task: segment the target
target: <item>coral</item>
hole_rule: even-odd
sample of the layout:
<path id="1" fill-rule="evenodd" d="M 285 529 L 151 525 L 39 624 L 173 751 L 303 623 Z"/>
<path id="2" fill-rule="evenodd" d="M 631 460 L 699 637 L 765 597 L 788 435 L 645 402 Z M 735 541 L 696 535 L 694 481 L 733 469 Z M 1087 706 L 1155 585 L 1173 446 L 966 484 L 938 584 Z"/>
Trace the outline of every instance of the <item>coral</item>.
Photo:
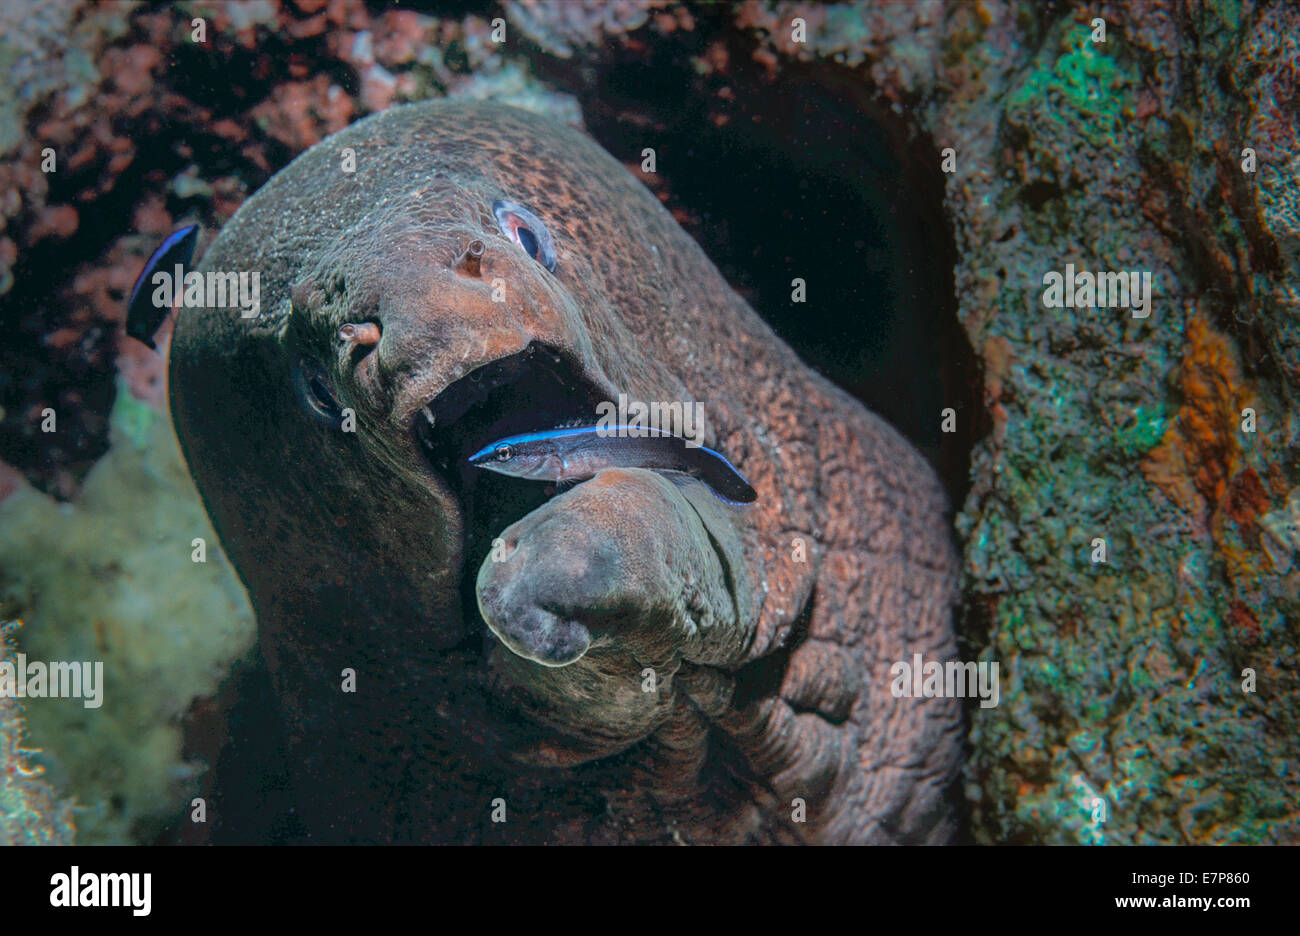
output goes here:
<path id="1" fill-rule="evenodd" d="M 618 36 L 637 30 L 649 20 L 652 12 L 668 7 L 670 0 L 576 0 L 559 4 L 538 0 L 511 0 L 506 4 L 507 20 L 541 48 L 553 55 L 563 58 L 571 58 L 577 50 L 587 50 L 600 45 L 607 37 Z"/>
<path id="2" fill-rule="evenodd" d="M 353 103 L 350 97 L 324 75 L 318 75 L 312 81 L 288 82 L 276 87 L 269 98 L 253 110 L 252 116 L 261 129 L 296 153 L 345 127 L 353 117 Z"/>
<path id="3" fill-rule="evenodd" d="M 1184 360 L 1180 373 L 1181 405 L 1159 446 L 1150 452 L 1142 466 L 1145 476 L 1163 490 L 1182 510 L 1202 518 L 1207 506 L 1217 506 L 1226 494 L 1228 478 L 1235 474 L 1240 463 L 1242 411 L 1249 399 L 1231 346 L 1199 315 L 1187 321 Z"/>
<path id="4" fill-rule="evenodd" d="M 0 203 L 0 232 L 28 230 L 21 237 L 34 241 L 46 236 L 66 236 L 69 206 L 59 206 L 53 219 L 46 215 L 47 178 L 41 169 L 43 144 L 29 134 L 29 120 L 47 108 L 60 115 L 86 105 L 89 89 L 101 79 L 95 61 L 101 50 L 127 30 L 126 8 L 112 4 L 97 7 L 77 0 L 58 0 L 33 7 L 9 3 L 0 8 L 0 72 L 5 75 L 6 93 L 0 97 Z M 16 250 L 0 248 L 0 296 L 12 289 Z"/>
<path id="5" fill-rule="evenodd" d="M 59 800 L 44 777 L 42 769 L 31 761 L 39 752 L 24 747 L 25 731 L 19 701 L 0 694 L 0 846 L 30 844 L 71 844 L 74 837 L 73 808 L 71 802 Z M 0 663 L 13 663 L 13 652 L 7 627 L 0 626 Z"/>

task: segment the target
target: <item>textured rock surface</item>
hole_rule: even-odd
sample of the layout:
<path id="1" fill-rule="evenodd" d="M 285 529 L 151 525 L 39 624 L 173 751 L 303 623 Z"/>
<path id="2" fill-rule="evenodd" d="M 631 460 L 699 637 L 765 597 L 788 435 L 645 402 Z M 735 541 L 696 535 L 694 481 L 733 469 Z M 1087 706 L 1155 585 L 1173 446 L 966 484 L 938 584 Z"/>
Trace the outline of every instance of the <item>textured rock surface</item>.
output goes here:
<path id="1" fill-rule="evenodd" d="M 1297 840 L 1297 580 L 1280 575 L 1261 548 L 1258 518 L 1282 502 L 1300 477 L 1294 409 L 1295 361 L 1274 337 L 1295 328 L 1295 308 L 1284 305 L 1297 271 L 1277 266 L 1274 236 L 1256 203 L 1256 177 L 1240 171 L 1241 148 L 1258 142 L 1246 127 L 1271 97 L 1249 50 L 1294 30 L 1280 6 L 1263 19 L 1247 4 L 1239 17 L 1208 3 L 1179 22 L 1160 4 L 1097 9 L 1110 25 L 1105 45 L 1091 42 L 1091 13 L 1040 24 L 1034 53 L 989 89 L 1005 102 L 999 152 L 989 153 L 987 183 L 956 187 L 950 199 L 963 254 L 958 280 L 965 324 L 986 362 L 986 391 L 996 430 L 973 458 L 974 489 L 963 513 L 972 625 L 983 615 L 989 628 L 988 654 L 1005 662 L 1011 684 L 1002 708 L 973 718 L 970 782 L 978 839 L 990 841 L 1177 843 Z M 1152 270 L 1155 296 L 1151 318 L 1137 321 L 1122 310 L 1046 310 L 1039 300 L 1041 275 L 1068 262 L 1092 270 Z M 1245 406 L 1259 412 L 1258 433 L 1241 431 Z M 1108 564 L 1091 562 L 1096 537 L 1108 541 Z M 1246 667 L 1258 673 L 1258 692 L 1241 691 Z M 1230 91 L 1218 77 L 1226 67 L 1234 77 Z M 1276 154 L 1263 179 L 1281 170 Z M 985 32 L 1010 28 L 1004 17 Z"/>

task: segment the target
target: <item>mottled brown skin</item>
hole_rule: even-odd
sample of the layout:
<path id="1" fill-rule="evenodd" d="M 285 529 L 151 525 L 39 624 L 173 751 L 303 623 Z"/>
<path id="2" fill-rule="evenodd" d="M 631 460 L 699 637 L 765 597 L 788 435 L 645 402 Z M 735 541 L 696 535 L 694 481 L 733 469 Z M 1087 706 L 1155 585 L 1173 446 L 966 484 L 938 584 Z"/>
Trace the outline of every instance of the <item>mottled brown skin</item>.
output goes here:
<path id="1" fill-rule="evenodd" d="M 370 117 L 306 152 L 246 203 L 204 255 L 202 269 L 262 270 L 262 316 L 250 321 L 226 310 L 183 311 L 170 352 L 175 422 L 201 493 L 259 614 L 261 644 L 289 723 L 299 813 L 317 841 L 758 842 L 947 842 L 954 831 L 948 794 L 961 751 L 958 702 L 892 698 L 889 665 L 916 652 L 940 661 L 955 655 L 951 616 L 957 570 L 940 487 L 925 460 L 892 429 L 807 368 L 767 328 L 640 182 L 582 133 L 517 110 L 479 103 L 426 102 Z M 478 569 L 477 602 L 495 629 L 578 621 L 593 637 L 589 651 L 566 667 L 541 666 L 477 637 L 484 624 L 464 611 L 459 593 L 466 520 L 459 500 L 418 451 L 410 429 L 420 407 L 468 371 L 517 352 L 533 341 L 555 348 L 609 398 L 704 402 L 708 445 L 725 453 L 760 493 L 748 509 L 721 505 L 704 486 L 641 470 L 610 469 L 547 502 L 502 532 L 508 557 Z M 358 425 L 352 434 L 311 421 L 293 387 L 290 366 L 295 354 L 320 361 Z M 549 225 L 559 257 L 553 275 L 500 233 L 490 208 L 499 197 L 524 205 Z M 366 320 L 381 326 L 379 343 L 361 348 L 337 336 L 341 324 Z M 455 263 L 473 239 L 484 243 L 479 277 Z M 344 667 L 357 670 L 357 693 L 340 692 Z M 339 170 L 344 148 L 356 151 L 356 173 Z M 506 801 L 507 822 L 490 821 L 496 798 Z M 506 302 L 491 301 L 492 280 L 505 281 Z M 654 669 L 658 691 L 642 692 L 645 669 Z M 794 821 L 794 799 L 806 802 L 806 822 Z"/>

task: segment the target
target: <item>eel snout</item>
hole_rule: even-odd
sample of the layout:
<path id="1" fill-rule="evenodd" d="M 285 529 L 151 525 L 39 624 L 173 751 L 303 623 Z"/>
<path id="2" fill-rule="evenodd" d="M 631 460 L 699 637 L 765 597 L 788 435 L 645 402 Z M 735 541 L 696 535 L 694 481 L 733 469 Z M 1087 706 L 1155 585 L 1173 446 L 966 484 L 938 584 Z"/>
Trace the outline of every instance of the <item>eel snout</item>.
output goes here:
<path id="1" fill-rule="evenodd" d="M 742 657 L 752 618 L 733 591 L 735 575 L 743 566 L 738 539 L 726 513 L 708 502 L 715 499 L 701 486 L 682 488 L 652 470 L 605 469 L 590 480 L 544 503 L 499 534 L 503 548 L 482 561 L 476 583 L 479 610 L 486 624 L 503 645 L 496 662 L 541 703 L 550 720 L 581 733 L 598 730 L 604 738 L 629 743 L 645 736 L 663 721 L 672 707 L 675 676 L 683 664 L 730 665 Z"/>

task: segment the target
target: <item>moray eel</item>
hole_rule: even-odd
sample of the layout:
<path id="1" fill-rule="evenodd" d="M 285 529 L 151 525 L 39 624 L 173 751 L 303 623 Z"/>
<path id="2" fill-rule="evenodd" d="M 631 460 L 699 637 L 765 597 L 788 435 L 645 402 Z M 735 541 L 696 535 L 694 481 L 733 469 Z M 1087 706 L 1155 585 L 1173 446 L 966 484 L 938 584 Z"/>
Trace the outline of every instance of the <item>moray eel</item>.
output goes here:
<path id="1" fill-rule="evenodd" d="M 881 420 L 801 363 L 736 293 L 642 183 L 582 132 L 506 106 L 438 101 L 398 107 L 360 121 L 303 153 L 242 205 L 204 254 L 198 270 L 260 272 L 263 308 L 253 319 L 228 309 L 183 309 L 170 347 L 169 382 L 174 422 L 205 505 L 258 613 L 260 646 L 284 717 L 297 816 L 311 841 L 821 843 L 946 842 L 953 834 L 952 788 L 962 740 L 958 700 L 894 698 L 889 669 L 894 660 L 954 658 L 953 606 L 958 570 L 942 489 L 922 456 Z M 704 444 L 728 453 L 759 495 L 745 511 L 722 505 L 703 484 L 677 484 L 646 468 L 612 467 L 548 500 L 539 484 L 475 469 L 466 459 L 492 441 L 582 417 L 623 393 L 633 400 L 702 402 L 708 417 Z"/>
<path id="2" fill-rule="evenodd" d="M 748 482 L 723 455 L 703 446 L 693 447 L 683 438 L 663 430 L 636 426 L 613 426 L 606 429 L 588 426 L 562 428 L 518 435 L 489 444 L 469 458 L 470 464 L 511 476 L 556 482 L 560 485 L 592 477 L 601 470 L 612 467 L 645 468 L 690 476 L 704 481 L 718 498 L 729 504 L 749 504 L 758 497 Z"/>

